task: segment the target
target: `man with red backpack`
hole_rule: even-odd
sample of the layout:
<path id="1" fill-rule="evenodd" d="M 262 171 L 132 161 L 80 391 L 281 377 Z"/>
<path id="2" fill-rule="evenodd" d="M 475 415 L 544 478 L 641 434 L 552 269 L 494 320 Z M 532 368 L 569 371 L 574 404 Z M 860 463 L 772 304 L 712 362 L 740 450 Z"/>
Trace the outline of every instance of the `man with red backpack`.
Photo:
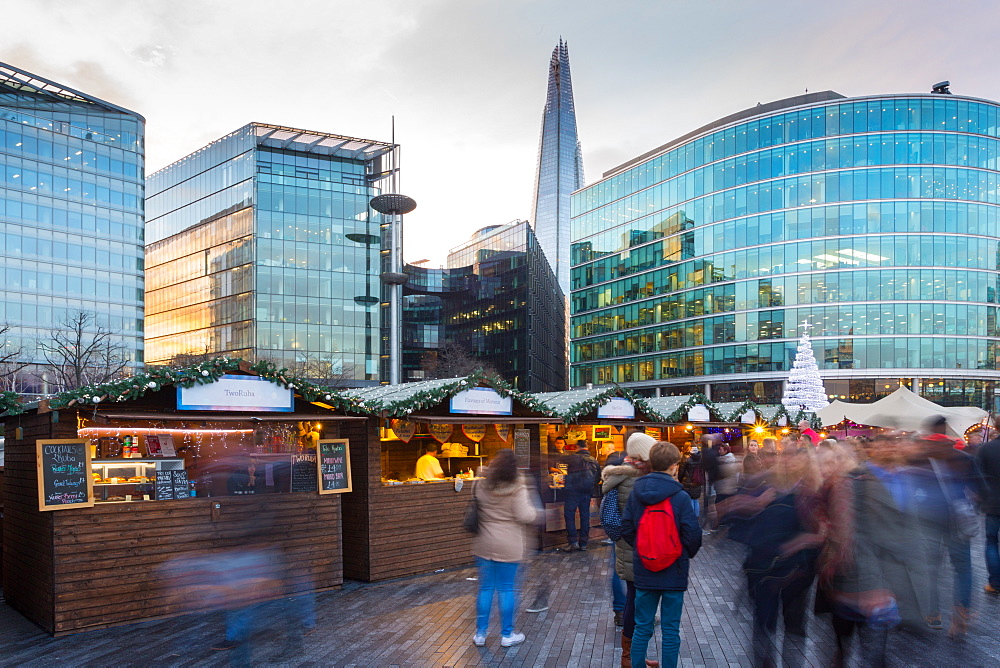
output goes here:
<path id="1" fill-rule="evenodd" d="M 658 665 L 653 661 L 646 661 L 647 646 L 653 634 L 653 625 L 658 605 L 660 609 L 662 640 L 661 659 L 664 667 L 677 666 L 680 642 L 680 624 L 684 592 L 687 588 L 689 564 L 702 545 L 702 532 L 693 509 L 691 498 L 676 479 L 680 453 L 676 446 L 667 442 L 657 442 L 650 451 L 650 462 L 653 472 L 636 480 L 622 518 L 623 539 L 633 546 L 633 564 L 635 589 L 635 629 L 632 640 L 631 661 L 634 668 Z"/>

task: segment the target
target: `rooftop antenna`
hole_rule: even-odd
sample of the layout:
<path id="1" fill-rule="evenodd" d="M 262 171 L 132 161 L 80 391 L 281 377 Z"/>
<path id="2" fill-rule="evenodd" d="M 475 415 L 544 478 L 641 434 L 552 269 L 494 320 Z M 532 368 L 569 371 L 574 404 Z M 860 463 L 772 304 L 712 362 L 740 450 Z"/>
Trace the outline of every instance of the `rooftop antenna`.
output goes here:
<path id="1" fill-rule="evenodd" d="M 943 81 L 933 85 L 931 92 L 933 94 L 941 94 L 950 95 L 952 94 L 949 88 L 950 86 L 950 81 Z"/>

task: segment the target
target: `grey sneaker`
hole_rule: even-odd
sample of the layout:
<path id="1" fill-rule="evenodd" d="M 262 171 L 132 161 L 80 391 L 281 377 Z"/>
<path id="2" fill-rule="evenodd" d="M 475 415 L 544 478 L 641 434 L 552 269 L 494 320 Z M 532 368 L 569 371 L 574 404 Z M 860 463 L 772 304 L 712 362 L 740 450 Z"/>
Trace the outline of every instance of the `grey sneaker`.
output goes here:
<path id="1" fill-rule="evenodd" d="M 476 646 L 481 647 L 485 645 L 486 639 L 485 635 L 477 633 L 473 638 L 473 644 Z"/>
<path id="2" fill-rule="evenodd" d="M 548 610 L 550 606 L 547 602 L 541 601 L 537 601 L 530 606 L 531 607 L 526 608 L 526 612 L 531 613 L 540 613 Z"/>
<path id="3" fill-rule="evenodd" d="M 522 633 L 514 633 L 508 636 L 503 636 L 501 639 L 501 645 L 504 647 L 508 647 L 516 645 L 522 643 L 525 639 L 525 635 Z"/>

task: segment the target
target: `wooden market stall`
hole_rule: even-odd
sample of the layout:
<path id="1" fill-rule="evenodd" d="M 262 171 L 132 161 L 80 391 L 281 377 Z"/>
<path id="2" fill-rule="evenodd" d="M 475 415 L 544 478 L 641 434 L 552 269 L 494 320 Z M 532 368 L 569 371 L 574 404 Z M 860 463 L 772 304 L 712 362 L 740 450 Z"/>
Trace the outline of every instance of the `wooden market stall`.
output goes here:
<path id="1" fill-rule="evenodd" d="M 471 535 L 462 529 L 462 520 L 475 480 L 499 449 L 513 448 L 523 469 L 530 470 L 539 466 L 539 434 L 554 420 L 535 400 L 514 390 L 497 377 L 476 374 L 465 378 L 434 380 L 344 392 L 354 410 L 368 415 L 365 439 L 350 442 L 354 484 L 352 492 L 344 495 L 344 576 L 368 582 L 471 564 Z M 430 481 L 417 479 L 415 467 L 429 444 L 438 447 L 440 464 L 445 478 Z"/>
<path id="2" fill-rule="evenodd" d="M 218 608 L 227 592 L 211 578 L 231 581 L 239 578 L 225 565 L 237 554 L 263 549 L 283 566 L 256 590 L 259 598 L 272 598 L 340 587 L 343 581 L 341 498 L 351 485 L 347 443 L 364 437 L 366 420 L 336 412 L 337 397 L 292 381 L 264 365 L 265 378 L 236 360 L 219 360 L 184 371 L 163 371 L 107 386 L 86 389 L 29 407 L 23 414 L 7 419 L 4 506 L 3 588 L 6 602 L 48 632 L 55 635 Z"/>
<path id="3" fill-rule="evenodd" d="M 666 426 L 659 414 L 650 408 L 648 400 L 616 385 L 593 388 L 582 388 L 560 392 L 542 393 L 531 395 L 562 419 L 563 424 L 551 424 L 542 435 L 540 453 L 547 475 L 543 478 L 542 497 L 546 512 L 544 546 L 550 546 L 565 543 L 565 521 L 563 511 L 564 491 L 562 481 L 566 468 L 559 463 L 564 453 L 557 447 L 558 439 L 564 439 L 571 450 L 579 440 L 587 441 L 592 455 L 602 464 L 612 452 L 624 450 L 627 437 L 636 430 L 641 430 L 660 440 Z M 591 529 L 600 527 L 599 508 L 600 499 L 596 497 L 591 502 Z"/>

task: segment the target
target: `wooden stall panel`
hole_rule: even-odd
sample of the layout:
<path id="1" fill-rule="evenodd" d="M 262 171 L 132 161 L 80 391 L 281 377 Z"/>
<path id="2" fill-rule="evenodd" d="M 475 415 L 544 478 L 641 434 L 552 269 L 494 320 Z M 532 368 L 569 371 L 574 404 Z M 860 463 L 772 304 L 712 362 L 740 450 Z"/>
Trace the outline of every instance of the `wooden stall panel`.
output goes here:
<path id="1" fill-rule="evenodd" d="M 239 582 L 247 553 L 261 555 L 281 569 L 271 568 L 254 586 L 260 599 L 339 587 L 343 581 L 340 496 L 301 493 L 232 497 L 195 498 L 173 501 L 112 504 L 57 514 L 54 527 L 54 634 L 220 608 L 242 586 L 226 588 L 231 575 Z"/>

